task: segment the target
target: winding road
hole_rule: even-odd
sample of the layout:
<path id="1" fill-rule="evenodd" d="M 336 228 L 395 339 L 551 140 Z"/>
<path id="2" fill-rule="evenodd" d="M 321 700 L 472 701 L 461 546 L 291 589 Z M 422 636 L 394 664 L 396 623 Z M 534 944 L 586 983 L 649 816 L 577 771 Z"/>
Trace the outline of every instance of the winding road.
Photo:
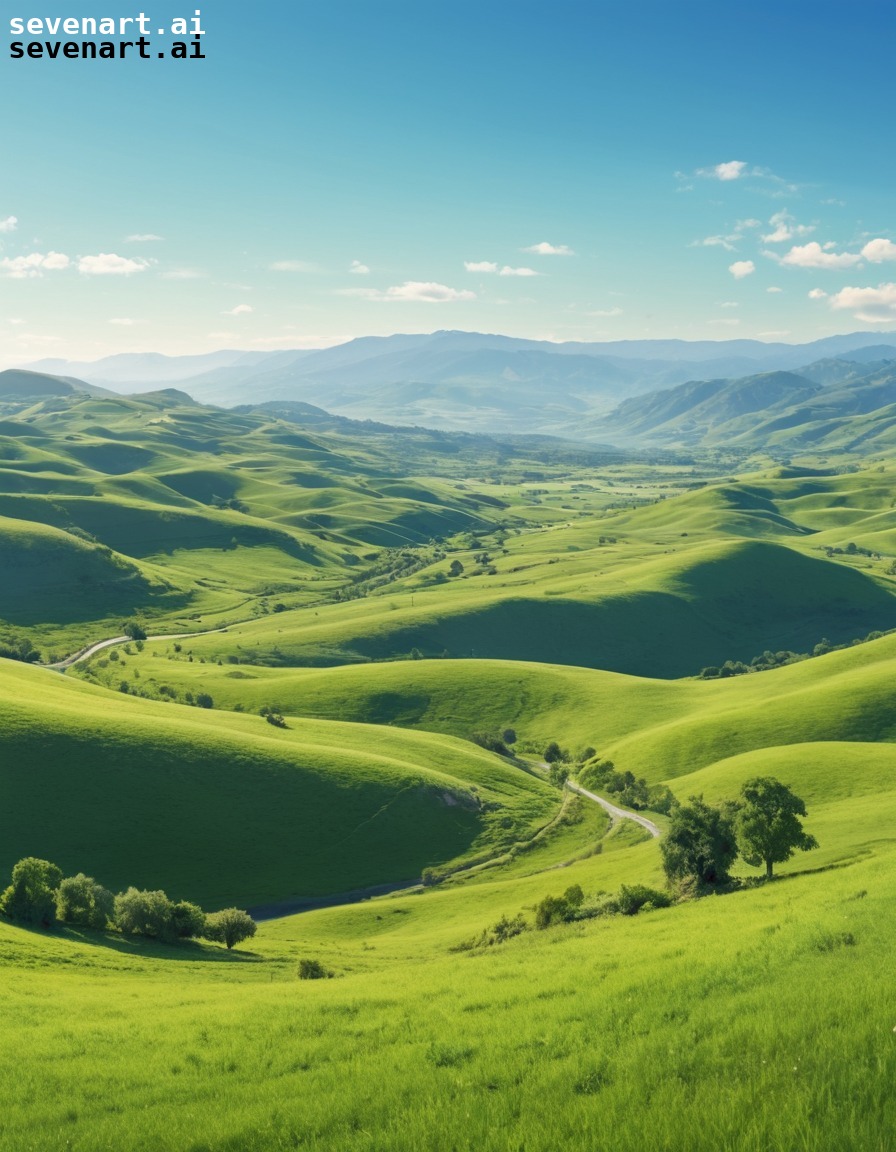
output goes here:
<path id="1" fill-rule="evenodd" d="M 567 788 L 576 793 L 598 804 L 606 810 L 614 820 L 630 820 L 642 826 L 655 838 L 660 838 L 661 832 L 658 826 L 645 817 L 633 812 L 619 807 L 593 793 L 570 781 L 567 781 Z"/>
<path id="2" fill-rule="evenodd" d="M 132 638 L 122 635 L 97 642 L 92 645 L 78 651 L 64 660 L 52 664 L 38 665 L 42 667 L 55 671 L 64 672 L 69 668 L 88 659 L 100 651 L 113 646 L 133 642 Z M 158 642 L 193 638 L 203 636 L 223 633 L 239 623 L 246 623 L 250 621 L 240 621 L 225 627 L 189 633 L 147 636 L 146 641 Z"/>

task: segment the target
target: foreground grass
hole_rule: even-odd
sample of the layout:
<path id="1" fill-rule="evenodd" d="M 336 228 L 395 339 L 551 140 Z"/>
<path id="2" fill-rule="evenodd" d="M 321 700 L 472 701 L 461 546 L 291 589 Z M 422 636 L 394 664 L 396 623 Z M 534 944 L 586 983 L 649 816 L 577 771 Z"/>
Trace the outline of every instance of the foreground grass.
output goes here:
<path id="1" fill-rule="evenodd" d="M 4 1107 L 0 1123 L 0 1149 L 145 1150 L 392 1149 L 695 1150 L 699 1152 L 888 1151 L 893 1148 L 896 996 L 880 977 L 890 960 L 893 859 L 890 854 L 842 869 L 625 920 L 590 922 L 527 935 L 481 953 L 454 955 L 435 948 L 424 962 L 410 953 L 330 982 L 299 983 L 293 975 L 306 938 L 373 911 L 407 931 L 386 900 L 361 909 L 314 914 L 261 929 L 251 955 L 217 964 L 198 957 L 178 960 L 149 946 L 132 954 L 0 927 L 4 1037 L 0 1068 Z M 343 930 L 331 940 L 350 964 L 356 954 L 371 966 L 377 957 Z"/>

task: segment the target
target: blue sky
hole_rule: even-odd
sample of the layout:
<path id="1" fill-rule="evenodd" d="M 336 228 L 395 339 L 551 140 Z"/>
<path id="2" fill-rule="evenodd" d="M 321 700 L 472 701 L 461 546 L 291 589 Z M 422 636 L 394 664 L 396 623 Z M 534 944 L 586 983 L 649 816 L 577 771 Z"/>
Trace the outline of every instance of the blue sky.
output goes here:
<path id="1" fill-rule="evenodd" d="M 314 0 L 202 0 L 205 61 L 9 60 L 6 17 L 0 91 L 4 115 L 4 157 L 0 171 L 0 364 L 57 356 L 90 359 L 120 351 L 202 352 L 221 347 L 264 349 L 317 346 L 361 335 L 457 328 L 557 340 L 664 337 L 804 341 L 835 332 L 896 329 L 896 169 L 890 97 L 894 16 L 892 2 L 637 0 Z M 147 0 L 141 7 L 159 28 L 197 7 Z M 81 0 L 80 15 L 136 16 L 142 5 Z M 8 15 L 38 15 L 31 3 Z"/>

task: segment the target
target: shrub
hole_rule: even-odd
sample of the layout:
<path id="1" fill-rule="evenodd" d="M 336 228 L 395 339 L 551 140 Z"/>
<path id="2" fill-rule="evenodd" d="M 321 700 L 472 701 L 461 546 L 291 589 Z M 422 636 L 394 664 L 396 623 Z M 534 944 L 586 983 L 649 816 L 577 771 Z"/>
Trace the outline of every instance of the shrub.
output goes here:
<path id="1" fill-rule="evenodd" d="M 302 980 L 327 979 L 333 977 L 333 973 L 324 966 L 319 960 L 304 958 L 299 962 L 298 973 L 298 978 Z"/>
<path id="2" fill-rule="evenodd" d="M 278 728 L 286 729 L 288 726 L 283 716 L 279 713 L 271 711 L 266 711 L 264 714 L 267 723 Z"/>
<path id="3" fill-rule="evenodd" d="M 505 745 L 511 745 L 517 742 L 517 732 L 512 728 L 505 728 L 502 733 L 502 739 Z"/>
<path id="4" fill-rule="evenodd" d="M 198 905 L 184 901 L 172 905 L 172 926 L 177 938 L 186 939 L 203 936 L 206 924 L 206 914 Z"/>
<path id="5" fill-rule="evenodd" d="M 114 922 L 121 932 L 126 935 L 139 935 L 157 939 L 170 941 L 177 937 L 177 930 L 174 917 L 174 904 L 162 890 L 148 891 L 129 887 L 126 892 L 118 894 L 114 901 Z"/>
<path id="6" fill-rule="evenodd" d="M 27 857 L 19 861 L 12 870 L 11 884 L 0 896 L 0 912 L 12 919 L 49 927 L 54 923 L 56 912 L 56 893 L 62 880 L 62 872 L 55 864 L 39 858 Z"/>
<path id="7" fill-rule="evenodd" d="M 205 709 L 212 709 L 214 706 L 213 698 L 208 693 L 198 693 L 195 699 L 195 702 L 198 707 Z"/>
<path id="8" fill-rule="evenodd" d="M 123 632 L 129 639 L 144 641 L 147 639 L 147 634 L 144 628 L 135 620 L 130 620 L 124 625 Z"/>
<path id="9" fill-rule="evenodd" d="M 60 921 L 99 930 L 106 928 L 114 915 L 114 895 L 107 889 L 85 874 L 80 873 L 75 876 L 66 878 L 62 880 L 56 893 L 56 915 Z"/>
<path id="10" fill-rule="evenodd" d="M 508 755 L 509 751 L 504 741 L 498 735 L 484 731 L 479 731 L 471 734 L 470 740 L 474 743 L 490 751 L 503 755 Z"/>
<path id="11" fill-rule="evenodd" d="M 664 892 L 642 885 L 636 885 L 629 886 L 622 885 L 618 895 L 608 903 L 608 909 L 629 916 L 635 915 L 642 910 L 669 907 L 672 901 L 669 895 Z M 610 909 L 609 904 L 615 904 L 615 908 Z"/>

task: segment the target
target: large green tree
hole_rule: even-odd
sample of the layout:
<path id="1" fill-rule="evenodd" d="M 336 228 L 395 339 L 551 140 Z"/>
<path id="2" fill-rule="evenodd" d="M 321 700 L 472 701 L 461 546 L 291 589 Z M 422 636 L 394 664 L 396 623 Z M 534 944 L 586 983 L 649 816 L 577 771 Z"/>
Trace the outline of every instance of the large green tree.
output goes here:
<path id="1" fill-rule="evenodd" d="M 728 880 L 729 870 L 738 853 L 734 829 L 734 814 L 730 806 L 719 808 L 706 804 L 701 797 L 691 797 L 687 804 L 681 805 L 672 811 L 669 828 L 660 845 L 664 868 L 669 879 L 673 881 L 696 880 L 700 885 L 716 886 Z"/>
<path id="2" fill-rule="evenodd" d="M 758 777 L 748 780 L 742 787 L 740 804 L 736 821 L 736 833 L 741 852 L 746 862 L 755 867 L 765 865 L 767 879 L 773 877 L 773 865 L 788 860 L 796 850 L 806 851 L 818 847 L 816 838 L 804 831 L 800 817 L 806 817 L 806 804 L 785 785 L 773 777 Z"/>
<path id="3" fill-rule="evenodd" d="M 49 927 L 54 923 L 56 911 L 56 894 L 62 879 L 62 872 L 55 864 L 39 858 L 27 857 L 19 861 L 12 870 L 12 883 L 0 896 L 0 912 L 13 919 Z"/>

